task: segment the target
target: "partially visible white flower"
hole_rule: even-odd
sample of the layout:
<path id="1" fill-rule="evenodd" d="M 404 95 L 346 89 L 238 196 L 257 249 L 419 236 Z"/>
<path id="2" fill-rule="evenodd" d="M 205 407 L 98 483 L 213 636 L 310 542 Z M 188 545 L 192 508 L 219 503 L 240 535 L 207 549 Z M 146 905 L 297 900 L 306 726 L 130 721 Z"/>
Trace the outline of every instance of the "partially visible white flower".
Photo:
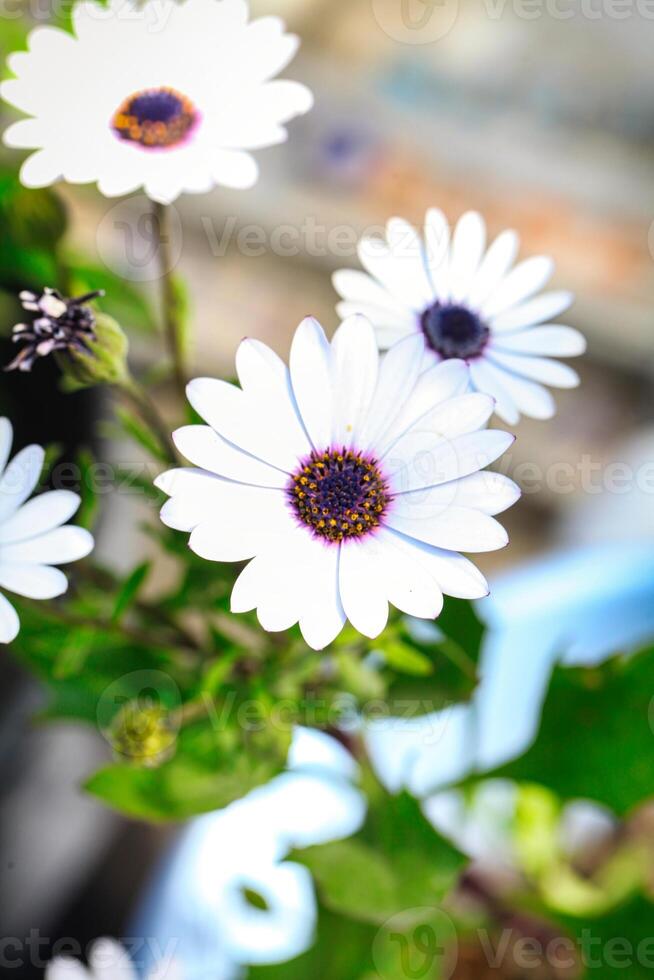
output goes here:
<path id="1" fill-rule="evenodd" d="M 488 395 L 468 392 L 468 371 L 463 361 L 451 360 L 421 374 L 421 338 L 413 336 L 394 346 L 380 363 L 373 328 L 364 316 L 345 320 L 330 344 L 318 322 L 308 317 L 296 331 L 288 367 L 266 346 L 250 339 L 241 343 L 235 363 L 242 388 L 206 377 L 191 382 L 187 390 L 190 403 L 208 424 L 183 427 L 173 435 L 179 451 L 198 468 L 170 470 L 155 482 L 170 498 L 160 513 L 166 526 L 191 533 L 189 544 L 195 553 L 211 561 L 236 562 L 253 559 L 237 579 L 231 598 L 232 612 L 256 610 L 263 629 L 282 632 L 298 622 L 306 643 L 319 650 L 340 634 L 347 618 L 361 634 L 374 638 L 386 627 L 390 604 L 415 617 L 433 619 L 442 612 L 443 594 L 476 599 L 489 593 L 484 577 L 459 551 L 486 552 L 506 546 L 509 537 L 494 517 L 519 499 L 516 484 L 498 473 L 481 472 L 514 442 L 510 433 L 485 428 L 495 403 Z"/>
<path id="2" fill-rule="evenodd" d="M 53 27 L 38 27 L 28 36 L 29 51 L 11 55 L 7 64 L 16 77 L 2 83 L 1 97 L 31 117 L 12 124 L 3 137 L 9 146 L 36 150 L 22 165 L 21 180 L 28 187 L 44 187 L 62 178 L 71 183 L 97 182 L 100 192 L 111 198 L 143 188 L 152 199 L 167 204 L 183 192 L 204 193 L 217 184 L 238 188 L 252 187 L 259 172 L 251 151 L 282 142 L 287 138 L 285 123 L 312 108 L 312 94 L 303 84 L 287 80 L 272 80 L 292 59 L 300 43 L 276 16 L 250 21 L 246 0 L 161 0 L 153 5 L 111 0 L 107 11 L 94 2 L 79 2 L 73 10 L 73 35 Z"/>
<path id="3" fill-rule="evenodd" d="M 452 235 L 443 212 L 433 208 L 426 215 L 424 240 L 405 220 L 395 218 L 388 222 L 386 242 L 368 236 L 359 243 L 359 257 L 366 271 L 342 270 L 334 275 L 334 285 L 343 301 L 336 306 L 341 317 L 363 312 L 373 322 L 382 350 L 408 335 L 417 335 L 423 340 L 425 366 L 452 358 L 462 358 L 469 364 L 473 387 L 495 398 L 497 414 L 508 424 L 517 424 L 521 414 L 540 419 L 552 418 L 557 408 L 546 386 L 573 388 L 580 383 L 576 371 L 552 358 L 579 356 L 587 348 L 582 334 L 567 325 L 545 324 L 568 309 L 574 297 L 567 290 L 538 294 L 552 276 L 554 262 L 547 256 L 532 257 L 514 266 L 520 241 L 514 231 L 502 232 L 486 251 L 486 229 L 484 219 L 474 211 L 463 214 Z"/>
<path id="4" fill-rule="evenodd" d="M 360 830 L 366 815 L 366 797 L 354 783 L 359 774 L 359 766 L 344 748 L 326 733 L 296 727 L 288 760 L 288 771 L 223 810 L 194 819 L 181 836 L 163 876 L 157 879 L 141 919 L 141 933 L 155 938 L 160 945 L 173 936 L 179 938 L 175 953 L 188 980 L 235 980 L 243 975 L 244 965 L 283 963 L 305 952 L 313 943 L 317 921 L 316 900 L 311 876 L 305 867 L 284 859 L 289 851 L 348 837 Z M 256 895 L 261 900 L 259 908 L 249 900 Z"/>
<path id="5" fill-rule="evenodd" d="M 70 525 L 62 526 L 78 509 L 81 500 L 77 494 L 63 490 L 49 491 L 28 501 L 37 484 L 44 463 L 44 449 L 35 445 L 27 446 L 7 465 L 13 439 L 12 424 L 5 418 L 0 418 L 0 588 L 31 599 L 52 599 L 67 591 L 67 579 L 61 571 L 53 566 L 78 560 L 89 554 L 93 547 L 93 538 L 87 530 Z M 17 613 L 5 596 L 0 593 L 0 642 L 9 643 L 18 635 L 20 624 Z"/>
<path id="6" fill-rule="evenodd" d="M 124 947 L 118 942 L 109 938 L 103 938 L 96 941 L 92 946 L 89 953 L 89 964 L 87 968 L 77 960 L 70 957 L 57 957 L 46 967 L 45 980 L 137 980 L 137 972 Z M 182 973 L 178 964 L 169 957 L 157 963 L 148 974 L 148 980 L 182 980 Z"/>

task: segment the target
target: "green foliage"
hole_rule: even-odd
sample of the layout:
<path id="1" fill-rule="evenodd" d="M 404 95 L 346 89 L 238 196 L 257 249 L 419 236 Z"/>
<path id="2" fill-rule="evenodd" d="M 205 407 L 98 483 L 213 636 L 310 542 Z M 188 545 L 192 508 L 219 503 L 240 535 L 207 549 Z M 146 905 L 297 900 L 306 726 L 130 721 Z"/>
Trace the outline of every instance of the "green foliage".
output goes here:
<path id="1" fill-rule="evenodd" d="M 23 187 L 13 169 L 0 166 L 0 226 L 2 230 L 0 237 L 0 287 L 12 294 L 29 287 L 39 292 L 44 285 L 61 286 L 61 266 L 58 256 L 59 245 L 67 227 L 67 217 L 65 209 L 57 195 L 46 189 L 32 190 Z"/>
<path id="2" fill-rule="evenodd" d="M 105 266 L 88 263 L 74 255 L 69 257 L 71 268 L 70 291 L 75 295 L 101 290 L 105 294 L 101 301 L 104 311 L 130 332 L 149 333 L 154 332 L 156 320 L 150 303 L 143 290 L 120 278 Z"/>
<path id="3" fill-rule="evenodd" d="M 625 815 L 636 805 L 654 794 L 654 739 L 651 704 L 654 678 L 654 649 L 650 648 L 631 658 L 618 657 L 596 669 L 556 669 L 551 683 L 537 740 L 525 755 L 504 767 L 496 774 L 521 781 L 537 782 L 551 789 L 564 800 L 586 798 L 604 804 L 619 815 Z"/>
<path id="4" fill-rule="evenodd" d="M 155 768 L 124 764 L 110 766 L 95 774 L 86 782 L 86 789 L 109 805 L 132 817 L 155 822 L 182 820 L 197 814 L 221 808 L 242 797 L 256 787 L 270 780 L 283 767 L 283 758 L 265 757 L 246 750 L 230 731 L 216 732 L 209 719 L 180 729 L 172 758 Z"/>
<path id="5" fill-rule="evenodd" d="M 323 903 L 331 911 L 365 922 L 381 925 L 390 917 L 408 910 L 435 907 L 455 884 L 464 862 L 462 856 L 438 834 L 425 818 L 417 801 L 405 793 L 393 798 L 376 786 L 368 788 L 369 812 L 366 824 L 359 835 L 349 840 L 314 847 L 295 853 L 294 858 L 310 868 Z"/>

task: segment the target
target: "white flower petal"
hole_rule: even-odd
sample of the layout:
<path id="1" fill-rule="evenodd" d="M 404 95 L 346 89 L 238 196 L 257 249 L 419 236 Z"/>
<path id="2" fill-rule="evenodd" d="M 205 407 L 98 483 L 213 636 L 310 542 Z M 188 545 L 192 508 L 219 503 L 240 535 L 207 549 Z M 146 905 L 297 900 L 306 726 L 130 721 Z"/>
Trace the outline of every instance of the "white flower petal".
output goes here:
<path id="1" fill-rule="evenodd" d="M 415 518 L 427 517 L 440 512 L 453 505 L 473 508 L 494 516 L 506 510 L 518 501 L 521 494 L 519 487 L 506 476 L 489 470 L 484 470 L 445 484 L 398 495 L 394 503 L 394 513 L 406 514 Z"/>
<path id="2" fill-rule="evenodd" d="M 332 415 L 334 407 L 332 361 L 331 349 L 322 327 L 313 317 L 307 317 L 300 325 L 295 333 L 290 352 L 290 372 L 293 392 L 303 424 L 315 449 L 321 451 L 330 446 L 332 441 Z"/>
<path id="3" fill-rule="evenodd" d="M 408 615 L 420 618 L 435 619 L 442 612 L 443 602 L 443 595 L 437 583 L 422 560 L 419 550 L 413 548 L 392 531 L 380 528 L 366 545 L 370 553 L 370 558 L 374 562 L 380 587 L 390 603 Z"/>
<path id="4" fill-rule="evenodd" d="M 578 330 L 564 325 L 553 324 L 547 326 L 537 327 L 517 333 L 503 334 L 492 338 L 489 347 L 489 351 L 498 350 L 514 353 L 559 357 L 572 357 L 582 355 L 586 350 L 587 346 L 585 338 Z"/>
<path id="5" fill-rule="evenodd" d="M 42 494 L 27 502 L 0 526 L 0 545 L 16 542 L 35 537 L 67 522 L 79 508 L 80 502 L 79 496 L 73 492 L 62 490 L 56 490 Z M 0 561 L 2 551 L 0 547 Z"/>
<path id="6" fill-rule="evenodd" d="M 435 298 L 446 302 L 450 297 L 449 275 L 450 255 L 450 226 L 441 210 L 433 208 L 428 211 L 425 220 L 425 240 L 426 262 L 430 278 L 434 291 Z"/>
<path id="7" fill-rule="evenodd" d="M 390 527 L 412 538 L 442 549 L 469 552 L 484 552 L 502 549 L 509 541 L 505 530 L 494 518 L 474 509 L 452 506 L 435 515 L 427 518 L 410 516 L 393 510 L 385 518 L 385 523 Z"/>
<path id="8" fill-rule="evenodd" d="M 386 232 L 387 242 L 392 253 L 404 262 L 404 271 L 405 287 L 413 298 L 411 308 L 424 309 L 433 303 L 435 298 L 432 284 L 428 274 L 426 258 L 424 246 L 420 236 L 414 227 L 401 218 L 393 218 L 388 221 Z"/>
<path id="9" fill-rule="evenodd" d="M 470 388 L 470 377 L 468 367 L 465 362 L 457 359 L 451 359 L 433 365 L 421 374 L 412 392 L 407 392 L 399 411 L 393 422 L 380 440 L 377 449 L 382 456 L 389 447 L 437 406 L 449 399 L 464 394 Z"/>
<path id="10" fill-rule="evenodd" d="M 57 565 L 77 561 L 89 554 L 93 548 L 94 543 L 92 535 L 83 528 L 67 525 L 47 532 L 29 540 L 1 546 L 0 555 L 1 562 L 33 562 L 38 564 Z"/>
<path id="11" fill-rule="evenodd" d="M 375 328 L 379 347 L 383 350 L 388 348 L 409 335 L 422 335 L 418 328 L 419 324 L 415 313 L 411 312 L 400 314 L 388 308 L 382 308 L 369 304 L 352 301 L 340 301 L 335 308 L 340 319 L 344 320 L 353 315 L 360 314 L 368 318 Z"/>
<path id="12" fill-rule="evenodd" d="M 374 447 L 378 440 L 382 440 L 401 411 L 404 402 L 414 390 L 419 376 L 424 342 L 420 335 L 416 334 L 405 338 L 393 346 L 381 360 L 377 384 L 366 422 L 359 432 L 360 445 L 365 448 Z"/>
<path id="13" fill-rule="evenodd" d="M 43 148 L 30 155 L 21 166 L 20 173 L 20 180 L 26 188 L 40 188 L 50 185 L 58 180 L 61 176 L 61 168 L 56 158 L 49 148 Z"/>
<path id="14" fill-rule="evenodd" d="M 260 398 L 249 392 L 245 392 L 223 381 L 206 378 L 192 380 L 187 387 L 187 396 L 191 404 L 207 423 L 225 439 L 240 449 L 280 469 L 290 472 L 295 468 L 298 459 L 309 453 L 311 447 L 298 417 L 288 384 L 280 382 L 278 387 L 262 392 Z"/>
<path id="15" fill-rule="evenodd" d="M 554 267 L 552 260 L 545 256 L 538 256 L 526 260 L 516 266 L 492 293 L 482 307 L 482 314 L 488 319 L 516 306 L 543 288 L 552 275 Z"/>
<path id="16" fill-rule="evenodd" d="M 449 271 L 450 287 L 450 300 L 455 303 L 461 302 L 467 297 L 483 256 L 486 242 L 486 230 L 483 218 L 476 212 L 468 212 L 460 218 L 453 236 Z"/>
<path id="17" fill-rule="evenodd" d="M 274 539 L 292 526 L 292 518 L 284 493 L 280 491 L 216 481 L 214 489 L 215 497 L 215 506 L 212 514 L 204 513 L 200 522 L 193 530 L 189 542 L 190 549 L 207 560 L 227 562 L 247 560 L 265 547 L 267 541 Z"/>
<path id="18" fill-rule="evenodd" d="M 352 312 L 363 312 L 363 306 L 373 307 L 386 312 L 389 319 L 387 324 L 384 320 L 382 325 L 389 326 L 394 324 L 412 327 L 415 322 L 415 312 L 408 310 L 406 304 L 395 299 L 386 288 L 369 275 L 359 270 L 338 270 L 333 276 L 333 284 L 335 289 L 343 299 L 356 305 Z"/>
<path id="19" fill-rule="evenodd" d="M 312 649 L 321 650 L 334 640 L 344 626 L 346 618 L 341 599 L 339 584 L 339 549 L 332 545 L 320 545 L 321 551 L 319 561 L 312 569 L 311 592 L 304 597 L 302 614 L 299 625 L 305 641 Z"/>
<path id="20" fill-rule="evenodd" d="M 95 980 L 135 980 L 135 971 L 131 961 L 124 947 L 116 941 L 108 938 L 98 939 L 92 946 L 89 955 L 89 964 Z"/>
<path id="21" fill-rule="evenodd" d="M 492 364 L 489 359 L 486 363 L 488 369 L 493 371 L 517 410 L 527 416 L 538 419 L 545 420 L 553 417 L 556 411 L 555 402 L 550 392 L 540 384 L 505 370 L 499 365 Z M 499 401 L 495 409 L 500 414 Z"/>
<path id="22" fill-rule="evenodd" d="M 57 957 L 47 964 L 45 972 L 45 980 L 89 980 L 89 973 L 83 964 L 71 957 L 63 956 Z"/>
<path id="23" fill-rule="evenodd" d="M 33 445 L 25 448 L 16 455 L 6 468 L 0 480 L 0 522 L 3 522 L 17 510 L 33 492 L 41 473 L 45 456 L 44 450 L 40 446 Z"/>
<path id="24" fill-rule="evenodd" d="M 55 598 L 67 592 L 68 583 L 65 575 L 58 568 L 27 562 L 5 561 L 0 549 L 0 587 L 19 595 L 33 599 L 46 600 Z"/>
<path id="25" fill-rule="evenodd" d="M 288 474 L 265 463 L 255 457 L 241 451 L 226 441 L 209 426 L 193 425 L 177 430 L 173 435 L 174 443 L 181 454 L 194 465 L 219 475 L 227 479 L 257 486 L 283 489 L 289 481 Z"/>
<path id="26" fill-rule="evenodd" d="M 349 446 L 354 443 L 359 444 L 359 436 L 365 424 L 377 385 L 379 358 L 373 327 L 364 316 L 356 315 L 343 322 L 336 332 L 332 344 L 332 365 L 334 398 L 332 432 L 332 444 L 336 446 Z"/>
<path id="27" fill-rule="evenodd" d="M 491 293 L 495 291 L 513 264 L 517 256 L 519 247 L 519 238 L 514 231 L 508 230 L 501 233 L 493 242 L 486 253 L 473 280 L 471 281 L 467 296 L 463 297 L 471 308 L 478 310 L 488 298 Z"/>
<path id="28" fill-rule="evenodd" d="M 0 417 L 0 476 L 4 473 L 11 450 L 13 439 L 13 429 L 9 420 L 4 417 Z"/>
<path id="29" fill-rule="evenodd" d="M 18 615 L 12 605 L 6 597 L 0 593 L 0 643 L 9 643 L 13 641 L 19 633 L 20 627 L 20 623 Z"/>
<path id="30" fill-rule="evenodd" d="M 453 551 L 442 549 L 408 537 L 392 529 L 393 534 L 407 546 L 419 552 L 421 561 L 443 592 L 447 595 L 458 598 L 469 599 L 483 598 L 489 594 L 488 584 L 482 574 L 469 559 Z"/>
<path id="31" fill-rule="evenodd" d="M 504 372 L 497 368 L 486 358 L 480 357 L 470 363 L 470 373 L 473 383 L 477 390 L 485 392 L 495 398 L 495 410 L 498 416 L 509 425 L 516 425 L 520 418 L 520 413 L 508 391 L 507 387 L 504 383 Z"/>
<path id="32" fill-rule="evenodd" d="M 489 396 L 478 392 L 474 392 L 449 399 L 437 405 L 430 411 L 423 415 L 398 441 L 387 449 L 385 454 L 403 455 L 403 440 L 411 440 L 416 433 L 448 439 L 478 430 L 486 424 L 492 415 L 494 407 L 493 399 Z"/>
<path id="33" fill-rule="evenodd" d="M 380 283 L 402 307 L 422 313 L 426 305 L 424 293 L 416 293 L 415 284 L 422 257 L 414 254 L 404 254 L 400 249 L 396 252 L 382 239 L 366 235 L 359 243 L 358 248 L 359 258 L 366 271 Z"/>
<path id="34" fill-rule="evenodd" d="M 379 572 L 376 560 L 378 549 L 374 542 L 374 538 L 346 541 L 341 548 L 339 575 L 339 589 L 344 612 L 354 628 L 364 635 L 374 639 L 383 631 L 387 623 L 389 613 L 388 602 L 379 583 Z"/>
<path id="35" fill-rule="evenodd" d="M 579 386 L 579 377 L 576 371 L 566 364 L 550 359 L 519 354 L 510 354 L 496 350 L 488 353 L 488 358 L 506 370 L 535 381 L 556 387 L 565 388 L 573 388 Z"/>
<path id="36" fill-rule="evenodd" d="M 493 335 L 513 332 L 524 328 L 543 323 L 558 315 L 568 309 L 575 298 L 570 291 L 551 291 L 540 295 L 511 309 L 490 318 L 491 331 Z"/>
<path id="37" fill-rule="evenodd" d="M 512 434 L 498 430 L 483 430 L 443 439 L 433 432 L 418 430 L 412 430 L 396 444 L 384 460 L 384 470 L 388 477 L 392 492 L 398 497 L 408 492 L 461 479 L 488 466 L 502 455 L 516 440 Z"/>

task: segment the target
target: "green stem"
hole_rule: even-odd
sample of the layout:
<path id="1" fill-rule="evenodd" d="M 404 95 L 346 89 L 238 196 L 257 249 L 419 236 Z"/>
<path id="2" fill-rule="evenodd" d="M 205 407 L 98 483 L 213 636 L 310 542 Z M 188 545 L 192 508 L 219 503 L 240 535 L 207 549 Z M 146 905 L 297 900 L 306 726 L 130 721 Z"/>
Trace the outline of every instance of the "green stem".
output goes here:
<path id="1" fill-rule="evenodd" d="M 168 208 L 156 201 L 153 205 L 156 231 L 158 238 L 158 253 L 160 269 L 163 320 L 166 339 L 173 366 L 175 382 L 180 395 L 184 400 L 187 378 L 182 337 L 182 326 L 179 321 L 177 300 L 171 270 L 171 235 Z"/>
<path id="2" fill-rule="evenodd" d="M 175 466 L 179 465 L 179 458 L 165 423 L 160 414 L 158 408 L 145 389 L 141 386 L 130 376 L 119 388 L 124 396 L 137 411 L 156 437 L 165 458 Z"/>
<path id="3" fill-rule="evenodd" d="M 479 678 L 476 665 L 463 648 L 455 641 L 448 637 L 444 637 L 438 644 L 438 649 L 459 669 L 476 684 Z"/>

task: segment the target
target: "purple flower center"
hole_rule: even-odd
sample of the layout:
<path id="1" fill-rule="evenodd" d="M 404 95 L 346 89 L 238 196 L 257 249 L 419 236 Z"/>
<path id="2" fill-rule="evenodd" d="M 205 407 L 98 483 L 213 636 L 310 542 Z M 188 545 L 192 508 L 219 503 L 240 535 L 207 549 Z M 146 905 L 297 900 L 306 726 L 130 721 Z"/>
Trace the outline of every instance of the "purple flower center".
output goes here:
<path id="1" fill-rule="evenodd" d="M 146 148 L 162 148 L 174 146 L 182 142 L 197 123 L 199 118 L 197 111 L 192 103 L 187 97 L 173 89 L 164 87 L 140 91 L 128 97 L 121 105 L 113 116 L 111 125 L 117 136 L 124 140 L 134 142 Z"/>
<path id="2" fill-rule="evenodd" d="M 387 484 L 376 460 L 353 450 L 343 448 L 314 452 L 302 462 L 299 468 L 291 477 L 286 492 L 291 506 L 299 521 L 310 529 L 316 536 L 332 542 L 339 542 L 349 538 L 361 538 L 378 527 L 392 498 Z"/>
<path id="3" fill-rule="evenodd" d="M 483 352 L 490 335 L 490 330 L 477 314 L 462 305 L 442 304 L 437 302 L 422 313 L 421 324 L 424 335 L 430 347 L 446 359 L 454 358 L 469 359 L 477 357 Z"/>

